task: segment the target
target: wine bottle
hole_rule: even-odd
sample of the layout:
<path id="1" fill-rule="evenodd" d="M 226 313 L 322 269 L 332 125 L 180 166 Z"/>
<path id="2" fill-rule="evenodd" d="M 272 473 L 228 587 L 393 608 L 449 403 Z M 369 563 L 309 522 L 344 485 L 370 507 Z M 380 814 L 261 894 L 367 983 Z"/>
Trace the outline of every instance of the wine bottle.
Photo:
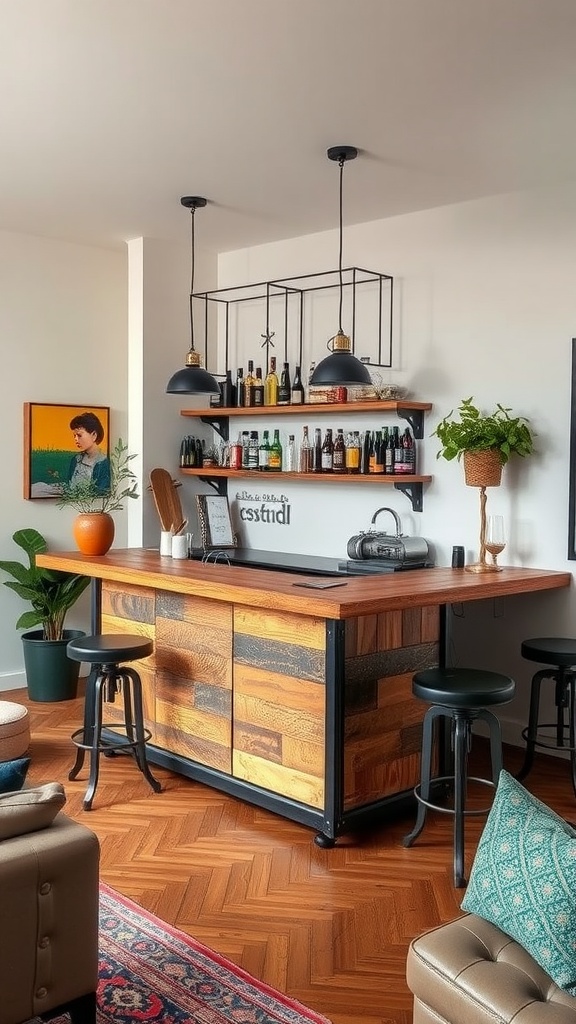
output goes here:
<path id="1" fill-rule="evenodd" d="M 253 395 L 253 405 L 256 407 L 260 407 L 264 405 L 264 384 L 262 378 L 262 371 L 260 367 L 257 367 L 254 380 Z"/>
<path id="2" fill-rule="evenodd" d="M 402 472 L 405 474 L 413 474 L 416 472 L 415 461 L 415 444 L 409 428 L 407 427 L 402 436 L 401 440 L 403 456 L 402 461 Z"/>
<path id="3" fill-rule="evenodd" d="M 294 378 L 291 390 L 291 404 L 296 405 L 303 405 L 305 400 L 304 393 L 304 389 L 301 378 L 301 371 L 300 366 L 296 366 Z"/>
<path id="4" fill-rule="evenodd" d="M 322 447 L 321 428 L 315 428 L 315 436 L 313 452 L 313 464 L 312 468 L 315 473 L 322 473 Z"/>
<path id="5" fill-rule="evenodd" d="M 376 431 L 374 444 L 375 448 L 374 471 L 377 474 L 383 474 L 384 470 L 384 455 L 381 431 Z"/>
<path id="6" fill-rule="evenodd" d="M 275 429 L 272 443 L 270 447 L 269 466 L 270 471 L 280 472 L 282 469 L 282 447 L 279 435 L 279 429 Z"/>
<path id="7" fill-rule="evenodd" d="M 270 361 L 270 367 L 265 380 L 264 391 L 264 404 L 267 406 L 274 406 L 278 404 L 278 397 L 279 383 L 276 371 L 276 357 L 271 356 Z"/>
<path id="8" fill-rule="evenodd" d="M 249 465 L 248 457 L 249 445 L 249 431 L 242 431 L 242 468 L 247 469 Z"/>
<path id="9" fill-rule="evenodd" d="M 333 450 L 333 472 L 336 473 L 342 474 L 346 472 L 345 452 L 345 443 L 343 433 L 343 428 L 338 428 L 336 437 L 334 441 Z"/>
<path id="10" fill-rule="evenodd" d="M 312 469 L 312 454 L 313 450 L 310 441 L 308 433 L 308 426 L 303 426 L 303 437 L 300 448 L 299 469 L 299 473 L 309 473 Z"/>
<path id="11" fill-rule="evenodd" d="M 396 468 L 401 465 L 403 461 L 403 451 L 399 431 L 399 427 L 395 425 L 392 430 L 394 445 L 394 473 L 401 472 L 402 471 Z"/>
<path id="12" fill-rule="evenodd" d="M 244 399 L 243 380 L 244 374 L 243 367 L 239 367 L 237 371 L 236 392 L 236 396 L 235 403 L 236 407 L 242 407 L 244 404 Z"/>
<path id="13" fill-rule="evenodd" d="M 250 431 L 248 449 L 248 468 L 251 470 L 257 470 L 259 465 L 259 447 L 258 432 L 255 430 Z"/>
<path id="14" fill-rule="evenodd" d="M 289 362 L 284 362 L 280 378 L 280 382 L 278 392 L 278 405 L 289 405 L 291 398 L 291 385 L 289 369 Z"/>
<path id="15" fill-rule="evenodd" d="M 361 474 L 367 475 L 369 472 L 369 466 L 370 444 L 371 436 L 370 431 L 365 431 L 363 436 L 362 443 L 360 470 Z"/>
<path id="16" fill-rule="evenodd" d="M 332 429 L 327 427 L 322 447 L 322 472 L 333 472 L 333 450 Z"/>
<path id="17" fill-rule="evenodd" d="M 264 429 L 262 441 L 259 448 L 258 457 L 258 468 L 262 471 L 267 471 L 269 468 L 270 446 L 269 439 L 269 431 Z"/>
<path id="18" fill-rule="evenodd" d="M 395 448 L 393 432 L 391 430 L 389 434 L 387 447 L 385 451 L 385 473 L 389 475 L 393 475 L 395 471 L 394 467 L 395 455 Z"/>
<path id="19" fill-rule="evenodd" d="M 358 431 L 355 432 L 349 432 L 346 439 L 345 461 L 346 471 L 351 474 L 360 472 L 360 448 Z"/>
<path id="20" fill-rule="evenodd" d="M 294 435 L 290 434 L 288 438 L 288 444 L 286 452 L 286 464 L 285 468 L 287 472 L 295 472 L 297 468 L 296 457 L 296 448 Z"/>
<path id="21" fill-rule="evenodd" d="M 248 360 L 248 370 L 243 382 L 243 388 L 244 392 L 243 397 L 244 401 L 243 403 L 245 407 L 251 407 L 255 405 L 254 396 L 255 381 L 253 360 Z"/>

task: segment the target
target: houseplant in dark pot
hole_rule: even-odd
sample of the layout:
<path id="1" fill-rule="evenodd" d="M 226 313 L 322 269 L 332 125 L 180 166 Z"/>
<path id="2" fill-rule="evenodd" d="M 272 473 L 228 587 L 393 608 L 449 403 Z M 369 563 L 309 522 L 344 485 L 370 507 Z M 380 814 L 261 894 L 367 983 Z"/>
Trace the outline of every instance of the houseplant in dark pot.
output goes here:
<path id="1" fill-rule="evenodd" d="M 480 487 L 481 528 L 480 533 L 480 556 L 478 562 L 466 567 L 471 572 L 498 572 L 494 550 L 492 564 L 488 563 L 486 557 L 486 487 L 500 485 L 502 469 L 512 455 L 527 456 L 534 451 L 533 436 L 526 417 L 511 416 L 511 410 L 498 403 L 492 413 L 484 416 L 474 404 L 472 397 L 462 401 L 457 411 L 459 420 L 452 411 L 440 421 L 433 433 L 442 443 L 436 458 L 444 458 L 448 461 L 463 459 L 466 485 Z"/>
<path id="2" fill-rule="evenodd" d="M 46 540 L 37 530 L 30 528 L 16 531 L 12 539 L 28 555 L 28 565 L 17 561 L 0 560 L 0 569 L 13 578 L 2 582 L 33 607 L 21 615 L 17 622 L 17 628 L 28 630 L 22 635 L 28 692 L 31 701 L 49 702 L 73 699 L 76 695 L 80 664 L 68 658 L 66 651 L 68 641 L 84 635 L 82 630 L 64 629 L 64 621 L 67 613 L 90 583 L 89 577 L 41 568 L 36 565 L 36 556 L 48 550 Z M 40 625 L 41 629 L 31 628 Z"/>
<path id="3" fill-rule="evenodd" d="M 137 479 L 129 464 L 137 456 L 128 453 L 127 445 L 119 438 L 110 454 L 110 489 L 103 493 L 93 479 L 83 480 L 73 483 L 62 483 L 58 506 L 63 507 L 69 506 L 76 509 L 78 513 L 73 525 L 73 535 L 79 549 L 82 553 L 90 555 L 102 555 L 108 551 L 114 539 L 115 529 L 114 521 L 110 513 L 123 509 L 125 499 L 138 498 Z"/>

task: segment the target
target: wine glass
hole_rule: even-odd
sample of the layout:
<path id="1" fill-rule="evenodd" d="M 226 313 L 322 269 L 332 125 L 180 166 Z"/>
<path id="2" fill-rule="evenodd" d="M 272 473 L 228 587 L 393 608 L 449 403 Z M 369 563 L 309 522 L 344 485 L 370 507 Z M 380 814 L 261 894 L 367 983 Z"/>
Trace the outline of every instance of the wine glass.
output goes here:
<path id="1" fill-rule="evenodd" d="M 485 542 L 486 551 L 492 556 L 493 568 L 498 570 L 502 567 L 497 566 L 497 557 L 504 549 L 506 545 L 506 540 L 504 524 L 504 519 L 502 515 L 489 515 L 487 518 Z"/>

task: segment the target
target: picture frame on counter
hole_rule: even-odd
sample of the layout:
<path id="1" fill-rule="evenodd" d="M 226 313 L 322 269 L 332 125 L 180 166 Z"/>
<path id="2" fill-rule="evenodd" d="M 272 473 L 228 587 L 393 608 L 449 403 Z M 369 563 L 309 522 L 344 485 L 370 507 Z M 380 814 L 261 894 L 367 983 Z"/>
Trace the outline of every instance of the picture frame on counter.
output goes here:
<path id="1" fill-rule="evenodd" d="M 86 459 L 86 472 L 91 473 L 91 462 L 109 463 L 110 451 L 110 408 L 90 404 L 78 405 L 27 402 L 23 404 L 24 434 L 23 465 L 23 495 L 25 499 L 59 498 L 62 484 L 70 481 L 79 461 Z M 86 440 L 92 437 L 90 453 L 86 451 Z M 72 427 L 73 421 L 78 429 Z"/>
<path id="2" fill-rule="evenodd" d="M 235 542 L 227 497 L 218 495 L 197 495 L 196 500 L 202 547 L 205 550 L 217 548 L 232 548 L 236 546 Z"/>

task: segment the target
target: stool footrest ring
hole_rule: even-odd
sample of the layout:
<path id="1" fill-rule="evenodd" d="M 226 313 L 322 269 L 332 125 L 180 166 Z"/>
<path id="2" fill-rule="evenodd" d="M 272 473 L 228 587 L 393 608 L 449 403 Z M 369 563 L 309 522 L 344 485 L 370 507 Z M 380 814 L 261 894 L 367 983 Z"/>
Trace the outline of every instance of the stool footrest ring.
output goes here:
<path id="1" fill-rule="evenodd" d="M 418 802 L 430 809 L 445 813 L 454 815 L 456 810 L 452 807 L 445 807 L 429 800 L 424 799 L 421 794 L 422 782 L 413 788 L 414 795 Z M 476 777 L 468 776 L 467 782 L 474 782 L 488 786 L 495 790 L 496 786 L 492 780 Z M 485 815 L 489 813 L 491 807 L 479 809 L 467 809 L 462 812 L 466 816 L 476 816 Z M 438 783 L 455 782 L 454 776 L 446 775 L 448 776 L 438 776 L 430 780 L 431 787 Z"/>
<path id="2" fill-rule="evenodd" d="M 110 742 L 103 739 L 95 748 L 93 743 L 86 743 L 86 729 L 80 728 L 71 735 L 71 738 L 76 747 L 86 750 L 96 750 L 100 752 L 130 748 L 135 748 L 139 745 L 140 741 L 136 739 L 131 741 L 126 732 L 119 734 L 117 742 Z M 125 724 L 121 723 L 105 723 L 101 725 L 102 731 L 116 731 L 125 730 Z M 152 735 L 151 731 L 145 728 L 144 731 L 144 742 L 148 742 Z"/>
<path id="3" fill-rule="evenodd" d="M 528 728 L 523 729 L 521 734 L 523 739 L 527 742 L 533 743 L 535 746 L 554 750 L 570 752 L 576 751 L 576 746 L 571 746 L 568 744 L 559 744 L 551 740 L 535 738 L 542 734 L 540 731 L 547 728 L 556 731 L 557 729 L 557 723 L 538 723 L 538 730 L 534 736 L 530 736 Z M 570 726 L 567 724 L 563 726 L 564 732 L 569 735 Z"/>

